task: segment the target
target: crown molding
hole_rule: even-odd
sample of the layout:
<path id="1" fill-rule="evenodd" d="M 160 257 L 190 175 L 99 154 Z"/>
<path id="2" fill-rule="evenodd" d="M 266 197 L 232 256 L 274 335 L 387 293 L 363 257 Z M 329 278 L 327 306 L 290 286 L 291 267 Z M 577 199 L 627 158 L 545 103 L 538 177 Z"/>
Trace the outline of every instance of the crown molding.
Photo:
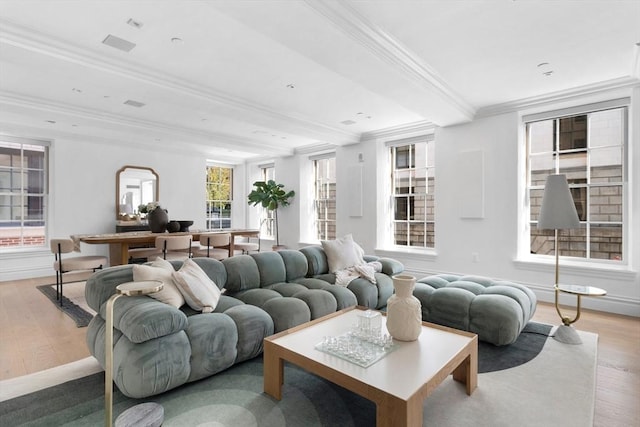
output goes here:
<path id="1" fill-rule="evenodd" d="M 615 90 L 628 89 L 635 87 L 640 86 L 640 79 L 628 76 L 578 87 L 514 101 L 483 107 L 478 110 L 475 118 L 482 118 L 507 113 L 518 112 L 522 110 L 546 105 L 564 101 L 569 101 L 589 95 L 595 95 Z"/>
<path id="2" fill-rule="evenodd" d="M 389 140 L 393 140 L 429 134 L 434 134 L 438 126 L 431 122 L 427 121 L 419 121 L 383 129 L 371 132 L 363 133 L 361 137 L 361 141 L 374 140 L 381 140 L 385 141 Z"/>
<path id="3" fill-rule="evenodd" d="M 325 144 L 319 143 L 321 144 L 314 144 L 298 147 L 294 151 L 294 155 L 301 155 L 314 154 L 323 151 L 336 151 L 336 145 L 332 144 Z"/>
<path id="4" fill-rule="evenodd" d="M 132 149 L 132 144 L 131 140 L 127 140 L 103 137 L 93 135 L 89 136 L 60 129 L 43 128 L 34 126 L 10 123 L 0 121 L 0 135 L 11 137 L 25 138 L 37 140 L 44 140 L 52 142 L 54 145 L 56 140 L 62 140 L 71 141 L 83 144 L 91 144 L 106 145 L 110 147 L 121 147 L 125 149 Z M 187 152 L 193 155 L 198 155 L 205 157 L 215 155 L 216 159 L 222 162 L 227 162 L 231 164 L 241 164 L 252 159 L 241 159 L 236 156 L 228 156 L 218 147 L 213 147 L 190 142 L 180 142 L 180 144 L 151 141 L 135 140 L 135 149 L 152 151 L 178 155 L 183 155 Z"/>
<path id="5" fill-rule="evenodd" d="M 357 142 L 358 134 L 324 124 L 304 117 L 282 114 L 261 104 L 254 103 L 230 94 L 199 85 L 188 84 L 173 76 L 145 67 L 141 64 L 135 64 L 135 68 L 128 62 L 73 45 L 64 42 L 51 35 L 46 35 L 30 28 L 26 28 L 0 18 L 0 43 L 9 45 L 78 65 L 157 87 L 224 106 L 230 110 L 240 112 L 242 116 L 252 115 L 280 123 L 283 129 L 293 128 L 304 135 L 313 135 L 316 139 L 340 143 Z M 235 115 L 230 117 L 236 119 Z"/>
<path id="6" fill-rule="evenodd" d="M 345 33 L 355 39 L 381 60 L 391 65 L 403 75 L 420 85 L 436 92 L 455 109 L 468 120 L 472 119 L 475 113 L 475 108 L 454 91 L 442 77 L 431 67 L 392 36 L 370 22 L 347 1 L 323 0 L 305 0 L 306 4 L 312 9 L 330 21 Z"/>
<path id="7" fill-rule="evenodd" d="M 173 136 L 181 140 L 194 140 L 203 142 L 194 144 L 210 149 L 215 148 L 223 148 L 240 151 L 238 147 L 248 148 L 252 151 L 260 153 L 268 153 L 280 155 L 291 155 L 293 150 L 267 144 L 262 141 L 239 137 L 230 134 L 215 132 L 200 131 L 189 128 L 168 125 L 164 123 L 137 119 L 69 105 L 58 103 L 53 103 L 47 100 L 0 91 L 0 105 L 11 106 L 63 115 L 111 125 L 115 127 L 122 127 L 133 128 L 147 132 L 151 135 L 161 133 L 168 136 Z M 92 134 L 91 138 L 96 138 Z"/>

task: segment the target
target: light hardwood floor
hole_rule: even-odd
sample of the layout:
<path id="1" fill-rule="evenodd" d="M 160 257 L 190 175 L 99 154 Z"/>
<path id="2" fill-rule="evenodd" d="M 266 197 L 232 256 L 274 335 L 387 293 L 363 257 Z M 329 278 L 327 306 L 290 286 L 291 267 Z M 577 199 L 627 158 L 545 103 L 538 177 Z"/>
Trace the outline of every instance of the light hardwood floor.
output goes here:
<path id="1" fill-rule="evenodd" d="M 35 286 L 56 281 L 51 277 L 0 283 L 0 380 L 19 376 L 78 360 L 90 356 L 85 341 L 86 328 L 77 328 L 71 319 L 55 307 Z M 595 419 L 594 425 L 600 427 L 621 427 L 640 426 L 640 319 L 587 310 L 583 310 L 582 317 L 576 324 L 578 329 L 599 334 Z M 534 320 L 542 323 L 559 324 L 559 318 L 552 304 L 539 303 Z"/>

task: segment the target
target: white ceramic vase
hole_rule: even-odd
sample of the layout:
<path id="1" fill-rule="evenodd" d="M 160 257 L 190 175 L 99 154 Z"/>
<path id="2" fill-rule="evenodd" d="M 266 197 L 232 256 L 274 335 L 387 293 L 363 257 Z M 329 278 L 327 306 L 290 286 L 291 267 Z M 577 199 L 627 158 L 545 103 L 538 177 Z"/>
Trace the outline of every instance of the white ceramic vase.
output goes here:
<path id="1" fill-rule="evenodd" d="M 387 319 L 386 324 L 388 332 L 394 339 L 402 341 L 413 341 L 417 340 L 422 330 L 421 302 L 412 294 L 415 287 L 416 278 L 409 275 L 397 275 L 392 278 L 395 292 L 387 301 Z"/>

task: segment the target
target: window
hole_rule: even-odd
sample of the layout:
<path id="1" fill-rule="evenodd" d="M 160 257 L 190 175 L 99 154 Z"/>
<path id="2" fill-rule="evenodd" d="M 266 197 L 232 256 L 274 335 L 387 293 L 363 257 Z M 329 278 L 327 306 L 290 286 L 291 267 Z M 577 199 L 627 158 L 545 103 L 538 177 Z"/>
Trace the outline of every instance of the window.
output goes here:
<path id="1" fill-rule="evenodd" d="M 537 230 L 537 221 L 546 178 L 550 174 L 562 173 L 566 175 L 581 224 L 579 229 L 559 230 L 559 251 L 564 256 L 594 260 L 611 260 L 618 263 L 624 260 L 624 238 L 625 187 L 624 181 L 627 109 L 622 107 L 527 122 L 526 127 L 528 162 L 528 183 L 530 231 L 530 253 L 542 255 L 555 255 L 553 230 Z"/>
<path id="2" fill-rule="evenodd" d="M 260 206 L 260 230 L 262 238 L 275 238 L 275 211 L 264 208 Z M 271 180 L 275 180 L 275 167 L 271 164 L 269 165 L 261 166 L 261 180 L 265 182 Z"/>
<path id="3" fill-rule="evenodd" d="M 0 247 L 8 248 L 40 247 L 46 244 L 45 234 L 47 201 L 47 146 L 41 144 L 36 141 L 14 142 L 13 138 L 0 139 Z"/>
<path id="4" fill-rule="evenodd" d="M 313 160 L 314 180 L 314 213 L 316 237 L 319 240 L 331 240 L 336 238 L 336 180 L 335 157 L 331 157 Z"/>
<path id="5" fill-rule="evenodd" d="M 424 140 L 405 144 L 399 143 L 390 146 L 391 172 L 391 190 L 392 228 L 393 244 L 400 246 L 430 248 L 435 248 L 435 223 L 434 219 L 435 183 L 434 140 Z"/>
<path id="6" fill-rule="evenodd" d="M 231 204 L 233 197 L 232 189 L 233 177 L 233 169 L 228 167 L 208 166 L 207 169 L 206 188 L 207 196 L 207 229 L 231 229 Z"/>

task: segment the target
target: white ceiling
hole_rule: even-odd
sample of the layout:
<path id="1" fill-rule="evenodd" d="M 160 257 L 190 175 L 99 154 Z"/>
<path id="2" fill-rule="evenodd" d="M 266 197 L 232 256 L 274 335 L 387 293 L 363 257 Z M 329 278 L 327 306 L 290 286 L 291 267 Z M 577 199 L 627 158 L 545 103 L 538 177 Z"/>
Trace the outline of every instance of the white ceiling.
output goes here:
<path id="1" fill-rule="evenodd" d="M 196 151 L 214 160 L 231 161 L 286 155 L 316 147 L 355 143 L 365 134 L 404 126 L 449 125 L 471 120 L 481 111 L 552 93 L 617 82 L 631 83 L 640 75 L 640 0 L 560 1 L 470 0 L 448 1 L 358 0 L 210 1 L 0 0 L 0 132 L 47 138 L 65 137 Z M 110 34 L 137 44 L 126 53 L 101 43 Z M 146 104 L 140 109 L 123 104 L 129 99 Z M 140 29 L 127 24 L 129 18 L 142 23 Z"/>

